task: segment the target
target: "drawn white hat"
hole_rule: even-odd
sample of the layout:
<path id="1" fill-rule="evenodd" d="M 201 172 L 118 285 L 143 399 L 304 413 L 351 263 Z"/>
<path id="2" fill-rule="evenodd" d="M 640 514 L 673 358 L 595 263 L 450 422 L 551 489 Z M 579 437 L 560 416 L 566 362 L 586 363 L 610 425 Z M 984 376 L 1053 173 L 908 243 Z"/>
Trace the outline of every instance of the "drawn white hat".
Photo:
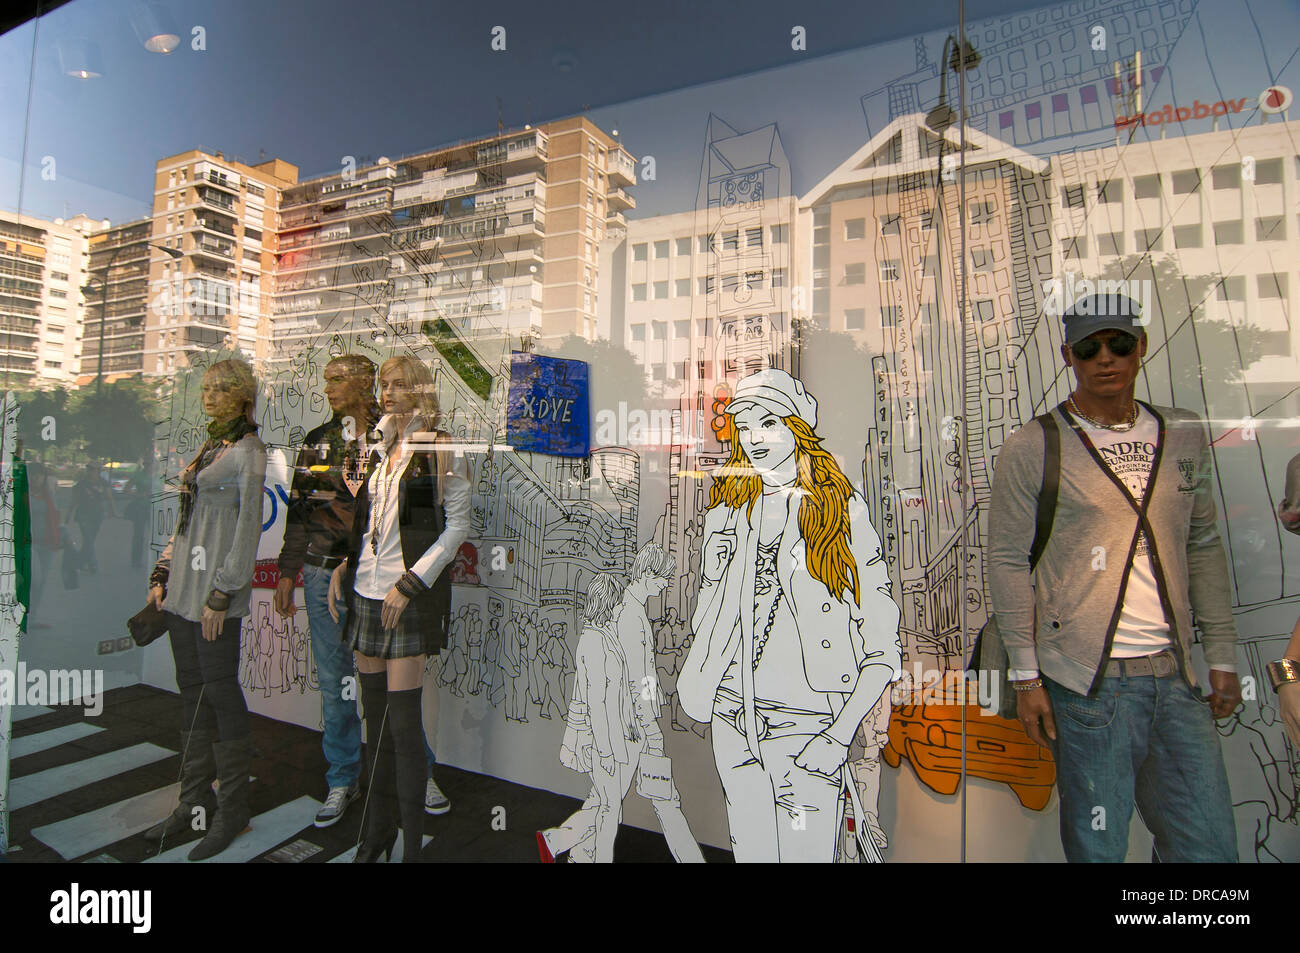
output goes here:
<path id="1" fill-rule="evenodd" d="M 815 430 L 817 418 L 817 402 L 805 389 L 802 382 L 781 369 L 768 369 L 745 377 L 738 384 L 734 395 L 725 412 L 733 415 L 746 405 L 757 405 L 778 417 L 797 416 Z"/>

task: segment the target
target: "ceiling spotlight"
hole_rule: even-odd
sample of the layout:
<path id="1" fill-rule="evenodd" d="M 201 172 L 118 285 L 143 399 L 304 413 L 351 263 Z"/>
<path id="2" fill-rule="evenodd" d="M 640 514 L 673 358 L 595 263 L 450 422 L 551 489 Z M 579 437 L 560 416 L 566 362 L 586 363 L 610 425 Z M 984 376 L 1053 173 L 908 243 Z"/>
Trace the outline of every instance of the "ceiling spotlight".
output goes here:
<path id="1" fill-rule="evenodd" d="M 158 0 L 138 0 L 133 5 L 130 19 L 137 37 L 146 50 L 154 53 L 169 54 L 177 48 L 180 42 L 180 37 L 174 30 L 166 12 Z"/>
<path id="2" fill-rule="evenodd" d="M 83 80 L 101 77 L 103 73 L 102 60 L 98 45 L 86 37 L 77 36 L 61 39 L 56 44 L 61 71 L 66 75 Z"/>

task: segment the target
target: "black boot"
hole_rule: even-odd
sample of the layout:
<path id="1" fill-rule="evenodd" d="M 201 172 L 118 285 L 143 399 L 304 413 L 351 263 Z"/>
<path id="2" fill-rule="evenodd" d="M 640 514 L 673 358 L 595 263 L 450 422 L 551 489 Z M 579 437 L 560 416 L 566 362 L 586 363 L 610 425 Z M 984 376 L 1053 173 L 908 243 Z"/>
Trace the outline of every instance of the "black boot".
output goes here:
<path id="1" fill-rule="evenodd" d="M 251 750 L 248 737 L 234 741 L 212 743 L 212 748 L 217 768 L 219 783 L 217 795 L 218 809 L 206 836 L 188 855 L 190 861 L 204 860 L 225 850 L 235 838 L 247 828 L 250 817 L 248 799 L 249 773 L 251 762 Z"/>
<path id="2" fill-rule="evenodd" d="M 207 728 L 181 732 L 181 752 L 182 756 L 179 804 L 167 818 L 150 828 L 143 835 L 147 841 L 156 842 L 193 830 L 194 808 L 203 807 L 204 828 L 211 823 L 217 807 L 217 801 L 211 786 L 217 776 L 216 765 L 212 752 L 213 736 Z"/>
<path id="3" fill-rule="evenodd" d="M 421 712 L 421 688 L 407 690 L 388 692 L 388 719 L 393 740 L 397 798 L 402 823 L 404 850 L 403 863 L 420 863 L 424 830 L 424 796 L 428 773 Z"/>
<path id="4" fill-rule="evenodd" d="M 354 858 L 354 863 L 376 863 L 382 854 L 386 862 L 390 857 L 397 835 L 397 807 L 394 790 L 393 740 L 386 719 L 387 673 L 359 673 L 362 706 L 366 729 L 367 747 L 371 755 L 368 787 L 363 800 L 362 840 Z"/>

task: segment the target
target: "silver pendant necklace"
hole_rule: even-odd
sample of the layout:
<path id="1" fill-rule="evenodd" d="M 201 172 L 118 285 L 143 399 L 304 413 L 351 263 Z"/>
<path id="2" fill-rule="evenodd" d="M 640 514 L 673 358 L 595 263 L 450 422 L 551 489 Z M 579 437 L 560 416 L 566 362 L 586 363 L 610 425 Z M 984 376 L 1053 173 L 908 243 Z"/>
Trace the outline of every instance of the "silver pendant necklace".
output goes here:
<path id="1" fill-rule="evenodd" d="M 1115 432 L 1127 432 L 1135 426 L 1138 416 L 1138 407 L 1135 400 L 1132 404 L 1126 421 L 1118 424 L 1107 424 L 1091 417 L 1081 411 L 1071 394 L 1066 401 L 1074 414 L 1096 428 L 1109 430 Z"/>

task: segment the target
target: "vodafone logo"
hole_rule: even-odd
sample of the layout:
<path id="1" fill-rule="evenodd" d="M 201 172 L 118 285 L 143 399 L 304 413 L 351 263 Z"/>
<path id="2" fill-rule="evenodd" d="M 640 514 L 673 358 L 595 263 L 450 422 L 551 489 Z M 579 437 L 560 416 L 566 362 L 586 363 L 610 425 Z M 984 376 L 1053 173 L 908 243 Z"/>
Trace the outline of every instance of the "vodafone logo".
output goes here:
<path id="1" fill-rule="evenodd" d="M 1274 85 L 1267 88 L 1260 94 L 1258 102 L 1260 111 L 1266 114 L 1275 114 L 1285 112 L 1290 106 L 1293 99 L 1292 91 L 1288 87 Z"/>

